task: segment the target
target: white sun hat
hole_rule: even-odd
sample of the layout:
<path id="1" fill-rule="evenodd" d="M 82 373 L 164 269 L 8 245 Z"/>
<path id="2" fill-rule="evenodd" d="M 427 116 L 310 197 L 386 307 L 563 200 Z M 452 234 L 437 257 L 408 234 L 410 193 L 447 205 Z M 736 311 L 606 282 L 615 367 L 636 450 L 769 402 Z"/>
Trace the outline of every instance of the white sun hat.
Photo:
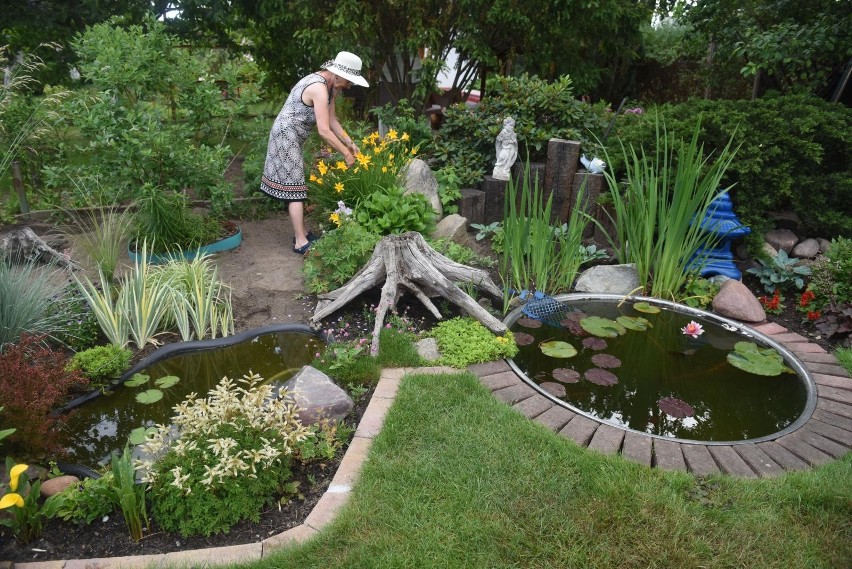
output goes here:
<path id="1" fill-rule="evenodd" d="M 336 75 L 348 80 L 353 83 L 363 87 L 369 87 L 369 83 L 361 76 L 362 60 L 356 55 L 350 52 L 344 51 L 340 51 L 333 61 L 329 61 L 323 64 L 322 68 L 330 71 Z"/>

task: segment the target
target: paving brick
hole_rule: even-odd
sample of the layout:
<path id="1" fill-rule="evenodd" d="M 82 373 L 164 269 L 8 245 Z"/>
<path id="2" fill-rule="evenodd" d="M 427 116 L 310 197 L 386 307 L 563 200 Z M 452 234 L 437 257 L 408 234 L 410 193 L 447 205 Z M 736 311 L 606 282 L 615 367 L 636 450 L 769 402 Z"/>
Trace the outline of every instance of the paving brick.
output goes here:
<path id="1" fill-rule="evenodd" d="M 393 402 L 392 400 L 381 398 L 372 398 L 360 422 L 356 431 L 355 436 L 369 438 L 373 438 L 380 432 L 386 415 Z"/>
<path id="2" fill-rule="evenodd" d="M 782 474 L 784 471 L 783 467 L 773 460 L 762 450 L 757 445 L 751 444 L 733 445 L 734 449 L 751 468 L 754 471 L 761 477 L 773 477 Z"/>
<path id="3" fill-rule="evenodd" d="M 786 470 L 804 470 L 808 468 L 808 464 L 776 441 L 769 441 L 764 443 L 760 443 L 754 446 L 764 452 L 773 460 Z"/>
<path id="4" fill-rule="evenodd" d="M 250 563 L 260 560 L 262 556 L 262 543 L 258 542 L 227 547 L 221 547 L 187 551 L 174 552 L 166 554 L 164 567 L 200 567 L 220 565 Z"/>
<path id="5" fill-rule="evenodd" d="M 621 447 L 625 434 L 625 430 L 606 424 L 601 424 L 594 433 L 589 443 L 588 448 L 605 454 L 617 454 Z M 570 427 L 570 422 L 566 428 Z"/>
<path id="6" fill-rule="evenodd" d="M 475 364 L 468 366 L 467 370 L 472 373 L 481 377 L 487 375 L 491 375 L 507 371 L 511 371 L 511 368 L 505 360 L 497 360 L 497 361 Z"/>
<path id="7" fill-rule="evenodd" d="M 392 380 L 399 380 L 405 375 L 411 371 L 411 368 L 386 368 L 381 370 L 380 380 L 386 378 Z"/>
<path id="8" fill-rule="evenodd" d="M 818 420 L 814 416 L 806 423 L 805 427 L 809 430 L 819 434 L 848 448 L 852 448 L 852 432 Z"/>
<path id="9" fill-rule="evenodd" d="M 832 364 L 837 365 L 838 361 L 834 355 L 829 353 L 808 353 L 804 354 L 800 354 L 797 358 L 804 362 Z"/>
<path id="10" fill-rule="evenodd" d="M 844 417 L 819 408 L 813 412 L 812 418 L 823 422 L 829 425 L 848 431 L 852 431 L 852 418 Z"/>
<path id="11" fill-rule="evenodd" d="M 621 453 L 627 459 L 645 466 L 650 467 L 652 463 L 652 456 L 653 440 L 650 436 L 631 431 L 626 431 Z"/>
<path id="12" fill-rule="evenodd" d="M 533 419 L 554 406 L 554 403 L 545 396 L 537 394 L 533 396 L 517 403 L 513 405 L 513 408 L 523 414 L 528 418 Z"/>
<path id="13" fill-rule="evenodd" d="M 849 450 L 848 446 L 836 442 L 818 433 L 811 430 L 807 424 L 803 428 L 798 430 L 795 434 L 801 437 L 802 440 L 817 449 L 835 458 L 838 458 L 846 454 Z"/>
<path id="14" fill-rule="evenodd" d="M 705 445 L 683 444 L 681 446 L 689 471 L 697 475 L 707 475 L 721 472 L 720 471 L 712 456 Z"/>
<path id="15" fill-rule="evenodd" d="M 326 492 L 319 500 L 305 520 L 303 524 L 320 531 L 324 526 L 333 521 L 339 511 L 347 502 L 350 494 L 348 493 L 336 493 Z"/>
<path id="16" fill-rule="evenodd" d="M 465 370 L 463 370 L 446 366 L 424 366 L 426 367 L 412 368 L 409 373 L 428 374 L 448 374 L 459 373 Z"/>
<path id="17" fill-rule="evenodd" d="M 838 364 L 803 362 L 806 369 L 811 373 L 819 373 L 844 377 L 848 376 L 848 374 L 842 366 Z"/>
<path id="18" fill-rule="evenodd" d="M 372 397 L 377 398 L 394 399 L 401 383 L 401 379 L 389 376 L 385 376 L 383 373 L 375 389 Z"/>
<path id="19" fill-rule="evenodd" d="M 784 327 L 776 323 L 767 323 L 754 326 L 752 326 L 753 329 L 763 334 L 768 335 L 772 335 L 781 334 L 789 331 Z"/>
<path id="20" fill-rule="evenodd" d="M 368 454 L 372 443 L 372 439 L 355 436 L 352 440 L 339 466 L 331 483 L 332 487 L 351 487 L 355 482 L 363 464 Z"/>
<path id="21" fill-rule="evenodd" d="M 534 418 L 535 421 L 540 424 L 555 432 L 560 430 L 563 426 L 576 416 L 576 413 L 564 407 L 557 405 L 555 405 L 538 416 Z"/>
<path id="22" fill-rule="evenodd" d="M 575 415 L 559 432 L 559 434 L 574 441 L 579 445 L 584 446 L 588 445 L 593 435 L 601 424 L 598 422 L 581 415 Z"/>
<path id="23" fill-rule="evenodd" d="M 829 400 L 850 405 L 852 405 L 852 392 L 843 389 L 839 389 L 834 387 L 830 387 L 819 384 L 818 385 L 817 389 L 819 397 Z"/>
<path id="24" fill-rule="evenodd" d="M 480 376 L 480 382 L 487 388 L 492 391 L 521 383 L 521 379 L 512 371 L 508 371 L 486 376 Z"/>
<path id="25" fill-rule="evenodd" d="M 833 387 L 840 389 L 852 390 L 852 378 L 833 375 L 829 375 L 818 373 L 812 373 L 811 376 L 815 383 L 821 386 Z"/>
<path id="26" fill-rule="evenodd" d="M 786 344 L 785 347 L 795 354 L 806 353 L 826 353 L 826 350 L 817 344 L 813 343 L 793 343 L 791 344 Z"/>
<path id="27" fill-rule="evenodd" d="M 271 553 L 276 550 L 293 545 L 303 543 L 318 533 L 318 530 L 306 525 L 302 524 L 300 525 L 268 538 L 262 541 L 262 557 L 266 557 Z"/>
<path id="28" fill-rule="evenodd" d="M 152 555 L 128 556 L 106 558 L 76 559 L 65 561 L 60 567 L 72 569 L 145 569 L 170 566 L 166 564 L 166 554 L 156 554 Z M 188 555 L 207 550 L 190 550 L 182 553 L 187 554 L 187 559 L 183 560 L 182 565 L 195 567 L 204 566 L 203 560 L 197 564 Z M 49 565 L 27 564 L 21 564 L 15 563 L 14 568 L 26 567 L 30 568 L 37 567 L 50 567 Z"/>
<path id="29" fill-rule="evenodd" d="M 708 445 L 707 447 L 710 453 L 723 472 L 730 475 L 738 476 L 748 478 L 757 478 L 757 475 L 748 464 L 731 446 L 723 445 Z"/>
<path id="30" fill-rule="evenodd" d="M 672 441 L 668 441 L 654 438 L 653 443 L 654 466 L 666 470 L 686 471 L 687 467 L 680 444 Z"/>
<path id="31" fill-rule="evenodd" d="M 824 464 L 832 460 L 831 456 L 815 448 L 802 439 L 801 428 L 797 432 L 780 438 L 775 441 L 813 467 L 814 466 Z"/>
<path id="32" fill-rule="evenodd" d="M 852 419 L 852 406 L 818 397 L 817 404 L 817 408 L 822 409 L 831 413 L 847 418 Z"/>
<path id="33" fill-rule="evenodd" d="M 525 383 L 520 383 L 502 389 L 496 390 L 492 393 L 495 397 L 508 404 L 513 405 L 518 402 L 537 394 L 537 392 L 531 387 Z"/>
<path id="34" fill-rule="evenodd" d="M 786 332 L 787 333 L 772 334 L 772 340 L 781 343 L 785 345 L 796 343 L 806 343 L 810 341 L 806 338 L 796 333 Z"/>

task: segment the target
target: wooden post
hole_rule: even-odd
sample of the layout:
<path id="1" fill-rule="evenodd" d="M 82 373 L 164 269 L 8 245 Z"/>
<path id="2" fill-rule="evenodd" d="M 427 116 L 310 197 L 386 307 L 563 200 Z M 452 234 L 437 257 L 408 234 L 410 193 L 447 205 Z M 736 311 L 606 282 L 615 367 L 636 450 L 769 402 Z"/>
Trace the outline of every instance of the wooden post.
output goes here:
<path id="1" fill-rule="evenodd" d="M 26 216 L 30 211 L 22 178 L 19 161 L 12 161 L 11 165 L 11 169 L 13 184 L 18 195 L 19 202 L 21 213 Z"/>
<path id="2" fill-rule="evenodd" d="M 553 216 L 558 224 L 566 222 L 573 204 L 571 200 L 572 196 L 572 186 L 578 166 L 580 151 L 580 143 L 576 141 L 571 141 L 559 139 L 549 139 L 547 154 L 547 166 L 545 172 L 545 187 L 546 191 L 545 200 L 548 195 L 553 195 L 553 205 L 552 210 Z"/>

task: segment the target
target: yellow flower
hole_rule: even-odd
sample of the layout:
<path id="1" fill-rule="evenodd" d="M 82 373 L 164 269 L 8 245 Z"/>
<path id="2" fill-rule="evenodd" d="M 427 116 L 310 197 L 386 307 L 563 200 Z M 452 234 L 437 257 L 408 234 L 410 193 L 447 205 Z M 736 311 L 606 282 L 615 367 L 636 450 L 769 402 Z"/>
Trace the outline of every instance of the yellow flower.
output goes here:
<path id="1" fill-rule="evenodd" d="M 379 154 L 385 149 L 385 145 L 383 142 L 382 144 L 374 148 L 374 154 L 378 155 Z"/>
<path id="2" fill-rule="evenodd" d="M 316 182 L 318 178 L 317 178 L 312 172 L 309 177 L 309 180 L 312 182 Z"/>
<path id="3" fill-rule="evenodd" d="M 508 341 L 506 337 L 500 336 L 501 337 L 496 337 L 496 341 L 499 343 L 507 343 Z"/>
<path id="4" fill-rule="evenodd" d="M 17 490 L 20 475 L 29 467 L 25 464 L 18 464 L 12 468 L 9 475 L 10 479 L 9 487 L 13 492 Z"/>
<path id="5" fill-rule="evenodd" d="M 330 221 L 334 222 L 337 226 L 340 226 L 340 217 L 339 213 L 335 212 L 329 215 L 329 217 Z"/>
<path id="6" fill-rule="evenodd" d="M 335 168 L 341 171 L 345 171 L 349 168 L 348 167 L 344 161 L 338 161 L 335 166 Z"/>
<path id="7" fill-rule="evenodd" d="M 387 137 L 391 139 L 392 140 L 396 140 L 398 136 L 398 134 L 396 130 L 392 129 L 390 129 L 387 134 Z"/>
<path id="8" fill-rule="evenodd" d="M 323 176 L 328 172 L 328 168 L 324 163 L 323 161 L 320 161 L 317 167 L 319 171 L 321 176 Z"/>
<path id="9" fill-rule="evenodd" d="M 365 137 L 361 139 L 363 144 L 368 145 L 371 143 L 371 139 L 369 137 Z"/>
<path id="10" fill-rule="evenodd" d="M 389 153 L 389 160 L 392 162 L 394 158 L 394 153 Z"/>
<path id="11" fill-rule="evenodd" d="M 324 184 L 323 183 L 323 179 L 321 178 L 316 178 L 316 183 L 320 185 Z"/>
<path id="12" fill-rule="evenodd" d="M 413 156 L 416 155 L 417 151 L 417 148 L 413 148 L 410 150 L 410 154 Z"/>
<path id="13" fill-rule="evenodd" d="M 402 141 L 406 141 L 409 140 L 410 137 L 409 137 L 408 133 L 403 133 L 402 137 L 401 138 Z"/>
<path id="14" fill-rule="evenodd" d="M 382 172 L 385 173 L 387 172 L 387 167 L 385 166 L 382 167 Z"/>
<path id="15" fill-rule="evenodd" d="M 334 189 L 339 193 L 343 191 L 344 189 L 344 184 L 340 182 L 339 182 L 335 184 Z"/>
<path id="16" fill-rule="evenodd" d="M 25 507 L 24 506 L 24 500 L 19 494 L 15 493 L 6 493 L 0 501 L 0 509 L 5 509 L 14 506 L 21 508 Z"/>
<path id="17" fill-rule="evenodd" d="M 360 165 L 367 169 L 368 165 L 370 164 L 371 158 L 372 157 L 362 154 L 364 153 L 359 152 L 356 157 L 356 158 Z"/>

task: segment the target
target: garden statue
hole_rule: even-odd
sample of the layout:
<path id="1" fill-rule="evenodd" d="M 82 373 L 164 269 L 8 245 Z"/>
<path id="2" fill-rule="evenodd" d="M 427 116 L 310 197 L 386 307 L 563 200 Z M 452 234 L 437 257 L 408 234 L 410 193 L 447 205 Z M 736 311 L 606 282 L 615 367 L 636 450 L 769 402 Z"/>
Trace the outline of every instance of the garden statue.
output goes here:
<path id="1" fill-rule="evenodd" d="M 503 122 L 503 127 L 496 139 L 496 161 L 493 172 L 493 178 L 500 180 L 509 180 L 510 176 L 510 170 L 517 158 L 518 150 L 517 137 L 514 131 L 515 122 L 512 117 L 506 117 Z"/>
<path id="2" fill-rule="evenodd" d="M 596 157 L 595 157 L 590 160 L 584 155 L 581 155 L 580 161 L 587 170 L 588 172 L 596 174 L 602 174 L 606 167 L 606 163 L 602 160 Z"/>

